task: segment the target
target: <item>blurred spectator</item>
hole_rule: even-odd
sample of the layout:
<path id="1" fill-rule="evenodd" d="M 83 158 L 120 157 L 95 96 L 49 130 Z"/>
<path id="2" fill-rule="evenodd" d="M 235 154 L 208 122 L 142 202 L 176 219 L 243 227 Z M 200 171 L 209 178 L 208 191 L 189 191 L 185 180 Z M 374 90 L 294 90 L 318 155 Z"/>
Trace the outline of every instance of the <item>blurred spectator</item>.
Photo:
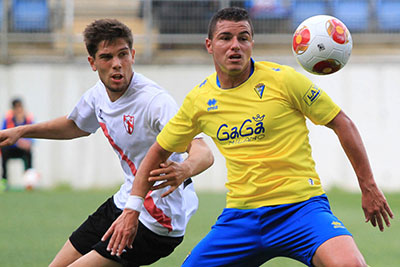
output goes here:
<path id="1" fill-rule="evenodd" d="M 20 139 L 15 145 L 9 146 L 1 148 L 2 163 L 2 167 L 3 171 L 0 186 L 0 191 L 4 191 L 8 187 L 7 175 L 7 163 L 9 159 L 18 158 L 23 159 L 25 171 L 32 168 L 32 154 L 31 152 L 32 140 L 28 139 Z M 6 114 L 4 120 L 2 129 L 6 129 L 11 128 L 22 125 L 28 124 L 32 124 L 33 120 L 32 114 L 25 111 L 23 105 L 22 100 L 18 99 L 14 99 L 12 102 L 12 108 Z"/>
<path id="2" fill-rule="evenodd" d="M 249 0 L 245 2 L 245 8 L 248 9 L 252 17 L 256 19 L 263 18 L 285 18 L 289 16 L 290 12 L 290 5 L 284 0 Z"/>

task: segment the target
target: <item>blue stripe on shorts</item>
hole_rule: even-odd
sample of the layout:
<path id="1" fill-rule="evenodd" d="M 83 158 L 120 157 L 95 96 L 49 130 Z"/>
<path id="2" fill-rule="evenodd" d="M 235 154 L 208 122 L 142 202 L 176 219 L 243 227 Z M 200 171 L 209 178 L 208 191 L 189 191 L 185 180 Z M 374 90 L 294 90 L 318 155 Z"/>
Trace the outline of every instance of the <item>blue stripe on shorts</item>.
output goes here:
<path id="1" fill-rule="evenodd" d="M 187 267 L 203 266 L 212 267 L 216 266 L 243 267 L 259 266 L 272 258 L 280 256 L 292 258 L 310 266 L 315 251 L 324 242 L 336 236 L 345 235 L 351 235 L 350 233 L 331 211 L 326 194 L 298 203 L 244 210 L 228 208 L 224 209 L 216 223 L 206 237 L 201 240 L 188 256 L 182 266 Z"/>

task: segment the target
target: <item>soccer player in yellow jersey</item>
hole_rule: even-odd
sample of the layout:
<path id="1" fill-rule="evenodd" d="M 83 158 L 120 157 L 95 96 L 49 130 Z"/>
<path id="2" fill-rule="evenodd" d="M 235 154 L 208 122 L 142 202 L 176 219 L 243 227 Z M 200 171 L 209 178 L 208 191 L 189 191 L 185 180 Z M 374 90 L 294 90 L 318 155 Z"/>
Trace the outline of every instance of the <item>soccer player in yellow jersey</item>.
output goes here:
<path id="1" fill-rule="evenodd" d="M 177 114 L 172 118 L 159 135 L 139 168 L 131 194 L 132 198 L 137 199 L 138 206 L 156 178 L 148 178 L 148 173 L 175 151 L 184 151 L 194 136 L 203 131 L 212 138 L 225 158 L 228 171 L 227 194 L 227 206 L 210 232 L 193 250 L 182 266 L 258 266 L 272 258 L 279 256 L 289 257 L 310 266 L 367 266 L 349 231 L 332 213 L 327 198 L 323 190 L 311 155 L 306 118 L 317 124 L 327 126 L 335 132 L 356 173 L 362 193 L 362 206 L 366 219 L 383 231 L 385 223 L 388 227 L 393 214 L 383 194 L 376 185 L 362 140 L 354 124 L 323 90 L 290 67 L 268 62 L 255 62 L 251 57 L 253 45 L 253 28 L 247 12 L 240 8 L 227 8 L 221 10 L 211 19 L 206 46 L 209 53 L 213 56 L 216 72 L 208 77 L 189 93 Z M 111 236 L 108 249 L 118 254 L 134 238 L 139 211 L 125 210 L 106 233 L 105 238 Z"/>

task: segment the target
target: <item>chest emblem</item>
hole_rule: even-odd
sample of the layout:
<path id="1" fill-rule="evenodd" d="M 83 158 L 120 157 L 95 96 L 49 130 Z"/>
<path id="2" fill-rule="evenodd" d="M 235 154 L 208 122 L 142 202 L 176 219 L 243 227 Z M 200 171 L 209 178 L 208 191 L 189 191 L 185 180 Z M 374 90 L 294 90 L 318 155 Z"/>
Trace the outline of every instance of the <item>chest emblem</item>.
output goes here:
<path id="1" fill-rule="evenodd" d="M 213 98 L 214 99 L 209 99 L 207 103 L 208 106 L 207 111 L 216 110 L 218 109 L 217 100 Z"/>
<path id="2" fill-rule="evenodd" d="M 260 83 L 256 85 L 254 89 L 257 94 L 258 95 L 260 99 L 262 99 L 265 87 L 266 86 L 262 83 Z"/>
<path id="3" fill-rule="evenodd" d="M 123 115 L 123 120 L 124 126 L 127 132 L 127 133 L 131 135 L 133 133 L 134 129 L 134 116 L 128 115 Z"/>

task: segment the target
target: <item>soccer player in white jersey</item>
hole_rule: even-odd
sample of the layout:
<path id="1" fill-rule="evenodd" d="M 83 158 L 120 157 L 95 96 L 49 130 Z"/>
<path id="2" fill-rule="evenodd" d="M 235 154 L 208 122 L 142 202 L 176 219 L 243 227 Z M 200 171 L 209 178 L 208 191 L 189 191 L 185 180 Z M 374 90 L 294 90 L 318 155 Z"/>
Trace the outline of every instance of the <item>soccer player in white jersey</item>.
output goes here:
<path id="1" fill-rule="evenodd" d="M 194 138 L 187 150 L 188 156 L 184 161 L 181 154 L 173 154 L 168 161 L 163 163 L 151 173 L 153 177 L 163 176 L 163 181 L 157 185 L 167 186 L 160 190 L 152 191 L 145 197 L 136 238 L 132 240 L 121 255 L 117 256 L 107 250 L 108 241 L 101 240 L 105 232 L 124 209 L 133 205 L 128 199 L 137 170 L 148 149 L 154 142 L 158 134 L 171 117 L 175 114 L 178 108 L 173 98 L 157 84 L 138 73 L 133 73 L 134 54 L 132 32 L 127 26 L 116 20 L 103 18 L 88 25 L 84 32 L 84 40 L 89 54 L 88 60 L 92 69 L 98 72 L 100 80 L 83 95 L 73 110 L 68 116 L 32 125 L 18 127 L 0 132 L 0 147 L 13 144 L 22 137 L 53 139 L 71 139 L 86 136 L 100 128 L 119 157 L 125 178 L 120 190 L 99 207 L 70 237 L 49 266 L 135 266 L 148 265 L 170 254 L 182 241 L 187 223 L 198 207 L 198 200 L 190 177 L 203 171 L 213 164 L 212 152 L 201 138 Z"/>
<path id="2" fill-rule="evenodd" d="M 317 124 L 327 126 L 335 132 L 355 171 L 362 194 L 362 206 L 366 219 L 383 231 L 385 223 L 388 227 L 393 214 L 383 194 L 376 185 L 366 152 L 357 128 L 351 120 L 325 92 L 291 67 L 264 61 L 256 61 L 251 58 L 253 45 L 253 26 L 246 10 L 232 7 L 219 10 L 211 20 L 206 45 L 207 52 L 212 55 L 216 72 L 210 75 L 188 93 L 180 109 L 157 136 L 157 141 L 149 150 L 138 171 L 130 198 L 143 198 L 152 185 L 147 173 L 161 162 L 173 151 L 183 151 L 194 136 L 201 132 L 211 137 L 225 158 L 228 171 L 226 207 L 209 233 L 192 251 L 183 264 L 184 267 L 219 266 L 256 267 L 275 257 L 282 256 L 291 258 L 310 266 L 366 266 L 365 261 L 350 233 L 330 209 L 329 202 L 320 182 L 311 153 L 306 118 Z M 126 243 L 135 233 L 121 231 L 134 227 L 139 212 L 123 210 L 124 216 L 119 216 L 104 237 L 112 236 L 109 246 L 119 254 Z"/>

